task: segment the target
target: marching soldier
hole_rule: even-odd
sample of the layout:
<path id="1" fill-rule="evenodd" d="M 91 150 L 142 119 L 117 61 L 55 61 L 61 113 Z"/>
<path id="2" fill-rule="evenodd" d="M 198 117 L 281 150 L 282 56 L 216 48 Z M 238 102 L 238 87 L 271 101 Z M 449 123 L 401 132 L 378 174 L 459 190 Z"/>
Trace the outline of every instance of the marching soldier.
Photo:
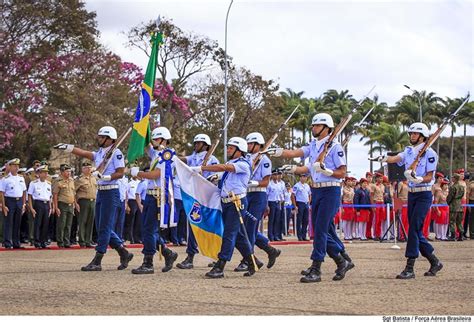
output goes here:
<path id="1" fill-rule="evenodd" d="M 234 247 L 238 249 L 248 264 L 248 270 L 243 276 L 251 276 L 257 271 L 252 256 L 253 251 L 244 230 L 245 226 L 241 228 L 240 219 L 240 214 L 234 202 L 240 202 L 242 207 L 241 212 L 247 211 L 248 207 L 246 196 L 247 189 L 251 174 L 251 166 L 245 156 L 248 150 L 247 142 L 243 138 L 237 137 L 232 137 L 227 143 L 227 154 L 230 160 L 226 164 L 222 164 L 191 167 L 195 172 L 211 171 L 210 172 L 224 172 L 218 186 L 221 190 L 221 200 L 224 229 L 221 249 L 218 255 L 218 260 L 213 267 L 205 276 L 209 278 L 220 278 L 224 277 L 224 269 L 226 262 L 231 260 L 234 249 Z"/>
<path id="2" fill-rule="evenodd" d="M 425 274 L 425 276 L 434 276 L 443 268 L 442 264 L 434 254 L 434 249 L 431 244 L 427 241 L 423 235 L 422 230 L 424 220 L 432 203 L 432 186 L 434 182 L 434 177 L 438 161 L 438 157 L 436 153 L 433 149 L 429 148 L 421 157 L 414 174 L 409 168 L 405 172 L 405 177 L 409 180 L 408 205 L 408 212 L 409 224 L 408 239 L 405 254 L 407 261 L 405 269 L 395 278 L 400 279 L 408 279 L 415 278 L 414 265 L 419 253 L 423 256 L 427 258 L 430 263 L 430 268 Z M 369 159 L 375 161 L 391 163 L 396 163 L 403 165 L 407 168 L 417 159 L 418 151 L 422 148 L 429 136 L 429 131 L 427 125 L 417 122 L 411 125 L 408 130 L 411 146 L 406 147 L 404 151 L 395 156 L 381 156 Z"/>
<path id="3" fill-rule="evenodd" d="M 280 255 L 281 251 L 269 245 L 269 239 L 259 232 L 258 228 L 261 221 L 267 205 L 267 195 L 266 190 L 270 180 L 272 167 L 270 159 L 264 154 L 253 172 L 252 176 L 247 188 L 247 195 L 246 197 L 248 205 L 247 211 L 257 219 L 255 220 L 245 216 L 244 222 L 252 249 L 256 246 L 260 248 L 267 253 L 268 259 L 267 268 L 271 268 L 275 264 L 276 258 Z M 254 132 L 247 135 L 246 139 L 248 152 L 247 157 L 248 162 L 253 165 L 254 160 L 259 154 L 265 143 L 263 135 L 258 132 Z M 249 265 L 243 258 L 239 266 L 233 271 L 247 271 Z M 261 268 L 264 264 L 255 257 L 258 268 Z"/>
<path id="4" fill-rule="evenodd" d="M 70 238 L 72 221 L 74 215 L 75 199 L 75 190 L 74 181 L 71 175 L 71 167 L 65 163 L 60 166 L 60 176 L 53 186 L 53 200 L 54 212 L 57 216 L 56 235 L 57 244 L 59 248 L 71 248 Z"/>
<path id="5" fill-rule="evenodd" d="M 92 234 L 94 225 L 95 213 L 95 207 L 97 192 L 97 179 L 92 174 L 92 164 L 88 161 L 82 162 L 82 173 L 75 182 L 76 201 L 79 211 L 78 221 L 79 231 L 79 247 L 88 247 L 88 248 L 96 246 L 92 240 Z"/>
<path id="6" fill-rule="evenodd" d="M 0 202 L 3 206 L 4 222 L 4 247 L 8 249 L 14 248 L 15 249 L 23 248 L 20 242 L 20 230 L 21 218 L 25 211 L 26 207 L 26 190 L 27 190 L 24 178 L 18 174 L 20 159 L 16 158 L 8 161 L 8 169 L 6 169 L 6 173 L 8 173 L 4 178 L 0 187 Z"/>
<path id="7" fill-rule="evenodd" d="M 120 254 L 120 264 L 117 269 L 122 270 L 128 267 L 128 263 L 132 260 L 133 254 L 129 253 L 123 246 L 122 242 L 113 230 L 114 219 L 117 212 L 120 199 L 117 180 L 123 176 L 125 167 L 123 155 L 119 149 L 115 149 L 112 154 L 106 167 L 102 174 L 97 171 L 92 173 L 98 180 L 98 190 L 95 208 L 95 224 L 98 236 L 95 256 L 89 264 L 81 268 L 82 271 L 102 271 L 101 262 L 103 257 L 107 250 L 108 244 Z M 98 167 L 102 164 L 108 152 L 113 146 L 117 138 L 117 133 L 114 127 L 109 126 L 105 126 L 99 129 L 97 139 L 99 146 L 99 150 L 94 152 L 83 150 L 73 146 L 75 145 L 60 143 L 54 147 L 93 161 Z"/>
<path id="8" fill-rule="evenodd" d="M 209 136 L 205 134 L 198 134 L 193 138 L 194 149 L 192 154 L 188 156 L 181 158 L 180 159 L 188 165 L 191 166 L 200 166 L 202 165 L 207 153 L 211 146 L 211 140 Z M 187 221 L 185 217 L 185 221 L 188 226 L 188 237 L 186 251 L 187 257 L 182 262 L 177 264 L 176 266 L 181 269 L 192 269 L 194 256 L 199 252 L 197 243 L 193 232 Z M 207 163 L 207 164 L 212 165 L 219 164 L 219 160 L 215 156 L 211 155 Z M 175 200 L 176 204 L 176 210 L 180 212 L 184 212 L 182 200 Z M 206 178 L 208 177 L 213 173 L 206 171 L 201 174 Z"/>
<path id="9" fill-rule="evenodd" d="M 299 167 L 295 165 L 286 165 L 281 168 L 286 172 L 300 174 L 310 172 L 313 180 L 312 195 L 312 220 L 314 231 L 313 251 L 311 255 L 312 263 L 311 268 L 302 271 L 303 276 L 300 281 L 304 283 L 321 282 L 321 265 L 327 252 L 337 265 L 336 274 L 332 280 L 342 280 L 348 270 L 352 269 L 354 265 L 345 251 L 344 246 L 339 239 L 332 223 L 340 204 L 341 192 L 341 180 L 346 174 L 346 163 L 343 149 L 339 142 L 333 141 L 332 146 L 325 158 L 325 164 L 317 162 L 319 156 L 334 127 L 333 119 L 328 113 L 317 113 L 312 120 L 312 135 L 316 138 L 307 145 L 297 150 L 285 150 L 281 148 L 270 149 L 266 152 L 277 157 L 290 158 L 309 158 L 310 165 Z"/>
<path id="10" fill-rule="evenodd" d="M 30 183 L 28 190 L 28 203 L 31 215 L 34 219 L 34 246 L 37 248 L 48 248 L 47 246 L 49 222 L 49 218 L 52 210 L 52 192 L 51 183 L 47 181 L 48 173 L 48 166 L 39 166 L 36 170 L 38 178 Z"/>
<path id="11" fill-rule="evenodd" d="M 146 193 L 146 197 L 144 201 L 142 234 L 143 238 L 143 251 L 144 257 L 142 265 L 136 269 L 132 269 L 133 274 L 154 274 L 153 258 L 157 250 L 157 244 L 165 260 L 165 267 L 162 268 L 162 272 L 167 272 L 172 269 L 174 263 L 178 257 L 177 253 L 166 247 L 165 243 L 159 232 L 158 221 L 158 217 L 160 213 L 161 191 L 161 171 L 158 166 L 161 160 L 160 151 L 167 147 L 170 143 L 171 137 L 169 130 L 165 127 L 158 127 L 152 131 L 151 138 L 151 144 L 147 147 L 146 151 L 151 161 L 149 172 L 139 171 L 139 167 L 133 167 L 130 172 L 133 177 L 148 179 L 148 184 Z"/>

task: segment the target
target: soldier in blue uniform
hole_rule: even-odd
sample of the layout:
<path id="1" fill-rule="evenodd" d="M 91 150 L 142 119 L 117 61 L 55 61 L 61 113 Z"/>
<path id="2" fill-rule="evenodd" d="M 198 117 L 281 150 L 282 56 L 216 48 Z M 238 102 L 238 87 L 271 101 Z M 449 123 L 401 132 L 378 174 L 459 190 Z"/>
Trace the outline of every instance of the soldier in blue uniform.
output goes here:
<path id="1" fill-rule="evenodd" d="M 293 203 L 297 210 L 296 233 L 299 241 L 307 241 L 307 232 L 309 220 L 309 206 L 311 198 L 311 190 L 310 186 L 306 183 L 307 179 L 307 175 L 303 173 L 300 177 L 300 181 L 294 185 L 293 190 Z"/>
<path id="2" fill-rule="evenodd" d="M 237 248 L 249 265 L 249 269 L 243 276 L 252 276 L 256 270 L 252 258 L 252 250 L 250 245 L 241 226 L 238 212 L 231 196 L 231 192 L 240 200 L 243 207 L 240 213 L 244 213 L 248 208 L 246 196 L 247 189 L 251 174 L 251 165 L 245 157 L 247 150 L 247 143 L 243 138 L 237 137 L 232 137 L 227 144 L 227 154 L 230 160 L 225 164 L 221 164 L 191 167 L 196 172 L 200 173 L 204 171 L 217 172 L 225 171 L 217 186 L 221 189 L 221 196 L 222 212 L 224 227 L 221 250 L 218 255 L 218 260 L 210 271 L 205 276 L 211 278 L 219 278 L 224 277 L 224 267 L 226 263 L 231 260 L 234 248 Z"/>
<path id="3" fill-rule="evenodd" d="M 178 257 L 177 253 L 166 247 L 165 243 L 159 232 L 158 221 L 158 217 L 160 213 L 161 191 L 161 171 L 158 164 L 161 162 L 160 151 L 170 144 L 171 136 L 169 130 L 165 127 L 158 127 L 152 131 L 151 139 L 152 143 L 147 147 L 146 151 L 151 161 L 149 172 L 140 172 L 138 167 L 131 168 L 131 173 L 132 177 L 137 177 L 141 179 L 148 179 L 148 183 L 144 205 L 142 219 L 143 250 L 144 258 L 141 266 L 132 270 L 133 274 L 154 274 L 153 258 L 156 253 L 158 246 L 165 259 L 165 265 L 162 269 L 162 272 L 167 272 L 172 269 L 174 263 Z"/>
<path id="4" fill-rule="evenodd" d="M 5 176 L 1 182 L 0 189 L 0 204 L 3 205 L 4 225 L 4 247 L 8 249 L 15 248 L 13 249 L 25 248 L 21 246 L 20 237 L 20 230 L 21 218 L 26 209 L 26 185 L 24 177 L 18 174 L 20 159 L 16 158 L 9 161 L 8 162 L 9 173 Z"/>
<path id="5" fill-rule="evenodd" d="M 208 151 L 211 146 L 211 140 L 209 136 L 205 134 L 197 134 L 194 138 L 193 142 L 194 144 L 194 150 L 192 154 L 188 156 L 180 158 L 184 162 L 188 165 L 194 167 L 201 166 Z M 191 228 L 188 222 L 188 237 L 187 246 L 186 250 L 187 256 L 184 261 L 175 265 L 181 269 L 192 269 L 194 256 L 199 252 L 196 240 Z M 219 160 L 215 156 L 211 155 L 207 163 L 208 165 L 212 165 L 219 164 Z M 176 204 L 176 209 L 184 212 L 182 201 Z M 205 170 L 202 174 L 205 178 L 209 177 L 213 173 Z M 185 217 L 185 221 L 187 224 L 187 220 Z"/>
<path id="6" fill-rule="evenodd" d="M 399 279 L 408 279 L 415 278 L 414 269 L 414 265 L 419 253 L 430 261 L 430 269 L 423 275 L 428 276 L 434 276 L 443 268 L 442 264 L 434 254 L 434 249 L 431 244 L 427 241 L 422 232 L 423 224 L 426 216 L 432 204 L 432 186 L 435 180 L 435 174 L 438 161 L 438 156 L 434 150 L 430 148 L 423 154 L 414 173 L 408 167 L 415 161 L 419 150 L 423 148 L 425 142 L 429 136 L 429 131 L 427 126 L 419 121 L 411 125 L 408 130 L 411 146 L 406 147 L 402 152 L 395 156 L 388 156 L 382 155 L 368 160 L 391 163 L 398 163 L 399 166 L 405 166 L 406 170 L 404 174 L 408 181 L 408 213 L 409 227 L 407 245 L 405 253 L 407 259 L 406 268 L 395 278 Z"/>
<path id="7" fill-rule="evenodd" d="M 115 149 L 111 157 L 110 162 L 101 175 L 97 170 L 92 173 L 97 178 L 98 189 L 96 201 L 96 206 L 95 224 L 98 236 L 95 256 L 89 264 L 81 268 L 82 271 L 102 271 L 101 262 L 103 257 L 107 250 L 108 244 L 120 254 L 120 264 L 117 269 L 122 270 L 128 267 L 128 263 L 132 260 L 133 254 L 129 253 L 123 246 L 123 242 L 114 231 L 114 225 L 120 202 L 120 197 L 118 184 L 117 180 L 123 177 L 125 167 L 123 154 L 119 149 Z M 75 145 L 61 143 L 55 146 L 55 148 L 94 161 L 96 166 L 101 165 L 108 151 L 117 139 L 117 133 L 114 127 L 109 126 L 105 126 L 99 129 L 97 139 L 99 150 L 94 152 L 83 150 L 74 146 Z"/>
<path id="8" fill-rule="evenodd" d="M 309 158 L 309 165 L 300 167 L 293 165 L 286 165 L 281 168 L 287 173 L 303 174 L 308 172 L 312 175 L 313 184 L 311 189 L 312 195 L 312 219 L 314 231 L 313 251 L 311 255 L 312 263 L 310 268 L 302 271 L 303 276 L 300 281 L 304 283 L 321 282 L 321 265 L 324 260 L 326 253 L 334 260 L 337 266 L 333 280 L 342 280 L 348 270 L 354 267 L 352 263 L 336 233 L 335 227 L 332 223 L 340 204 L 341 192 L 341 180 L 346 174 L 346 163 L 343 149 L 339 142 L 333 141 L 330 149 L 324 160 L 324 165 L 316 161 L 323 150 L 324 145 L 333 129 L 334 125 L 332 117 L 326 113 L 319 113 L 312 118 L 312 135 L 316 138 L 307 145 L 297 150 L 285 150 L 281 148 L 270 149 L 266 152 L 277 157 L 292 158 Z"/>
<path id="9" fill-rule="evenodd" d="M 259 225 L 263 217 L 267 204 L 267 195 L 266 190 L 270 180 L 272 169 L 272 165 L 270 159 L 264 154 L 261 159 L 252 172 L 251 180 L 248 185 L 247 192 L 248 212 L 257 219 L 256 221 L 248 217 L 244 217 L 244 222 L 252 249 L 255 245 L 267 253 L 268 259 L 267 268 L 271 268 L 275 263 L 276 259 L 282 251 L 273 247 L 269 243 L 269 239 L 258 230 Z M 258 132 L 254 132 L 247 135 L 246 139 L 248 150 L 247 159 L 252 166 L 255 159 L 259 154 L 265 143 L 263 135 Z M 248 271 L 248 264 L 243 258 L 239 266 L 233 271 Z M 261 268 L 264 264 L 255 257 L 258 268 Z"/>

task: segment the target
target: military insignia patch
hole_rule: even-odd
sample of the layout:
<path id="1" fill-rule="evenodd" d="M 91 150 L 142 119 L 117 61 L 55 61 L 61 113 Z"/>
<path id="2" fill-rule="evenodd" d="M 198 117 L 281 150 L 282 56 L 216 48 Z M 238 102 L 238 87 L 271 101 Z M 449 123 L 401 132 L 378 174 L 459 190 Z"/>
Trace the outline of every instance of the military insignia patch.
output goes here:
<path id="1" fill-rule="evenodd" d="M 339 151 L 338 154 L 339 157 L 343 157 L 344 156 L 344 152 L 343 151 Z"/>
<path id="2" fill-rule="evenodd" d="M 200 213 L 201 209 L 200 206 L 201 206 L 199 202 L 195 201 L 193 204 L 193 205 L 189 214 L 188 215 L 192 223 L 200 223 L 202 219 L 202 217 Z"/>
<path id="3" fill-rule="evenodd" d="M 431 157 L 429 159 L 428 157 L 428 161 L 431 163 L 434 163 L 435 161 L 435 157 Z"/>
<path id="4" fill-rule="evenodd" d="M 264 166 L 266 168 L 270 167 L 270 164 L 269 163 L 265 163 Z"/>
<path id="5" fill-rule="evenodd" d="M 117 157 L 118 160 L 120 160 L 124 157 L 123 156 L 122 154 L 118 154 Z"/>

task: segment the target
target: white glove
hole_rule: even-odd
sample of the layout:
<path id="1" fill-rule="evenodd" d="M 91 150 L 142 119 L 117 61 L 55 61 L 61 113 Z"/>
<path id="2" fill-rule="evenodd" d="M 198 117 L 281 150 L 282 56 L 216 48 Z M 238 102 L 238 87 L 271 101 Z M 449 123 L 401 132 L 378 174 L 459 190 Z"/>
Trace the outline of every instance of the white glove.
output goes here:
<path id="1" fill-rule="evenodd" d="M 99 173 L 101 172 L 97 171 L 94 171 L 92 174 L 95 178 L 103 181 L 109 181 L 113 180 L 111 179 L 111 175 L 103 175 Z"/>
<path id="2" fill-rule="evenodd" d="M 70 144 L 60 143 L 54 146 L 55 149 L 63 150 L 64 152 L 71 153 L 73 151 L 74 147 L 74 145 Z"/>
<path id="3" fill-rule="evenodd" d="M 372 157 L 368 157 L 368 160 L 371 161 L 382 162 L 386 162 L 388 160 L 388 156 L 384 155 L 379 155 L 381 156 Z"/>
<path id="4" fill-rule="evenodd" d="M 197 173 L 201 173 L 202 171 L 202 170 L 201 166 L 191 166 L 190 168 L 193 172 Z"/>
<path id="5" fill-rule="evenodd" d="M 219 172 L 208 176 L 206 179 L 209 181 L 220 180 L 223 174 L 223 172 Z"/>
<path id="6" fill-rule="evenodd" d="M 288 165 L 284 165 L 278 169 L 285 173 L 291 173 L 291 174 L 295 173 L 297 167 L 298 166 L 294 165 L 286 164 Z"/>
<path id="7" fill-rule="evenodd" d="M 248 184 L 248 187 L 257 187 L 259 186 L 259 182 L 255 180 L 250 180 Z"/>
<path id="8" fill-rule="evenodd" d="M 138 174 L 140 170 L 139 167 L 133 167 L 130 169 L 130 173 L 132 177 L 136 177 Z"/>
<path id="9" fill-rule="evenodd" d="M 314 171 L 321 173 L 327 176 L 331 176 L 333 175 L 333 171 L 325 168 L 324 164 L 322 164 L 319 162 L 314 162 L 312 166 Z"/>
<path id="10" fill-rule="evenodd" d="M 266 154 L 270 156 L 279 157 L 281 157 L 283 153 L 284 149 L 282 148 L 270 148 L 266 150 L 260 152 L 260 154 Z"/>
<path id="11" fill-rule="evenodd" d="M 409 169 L 405 171 L 404 174 L 408 181 L 418 184 L 423 182 L 423 177 L 417 176 L 416 175 L 412 170 Z"/>

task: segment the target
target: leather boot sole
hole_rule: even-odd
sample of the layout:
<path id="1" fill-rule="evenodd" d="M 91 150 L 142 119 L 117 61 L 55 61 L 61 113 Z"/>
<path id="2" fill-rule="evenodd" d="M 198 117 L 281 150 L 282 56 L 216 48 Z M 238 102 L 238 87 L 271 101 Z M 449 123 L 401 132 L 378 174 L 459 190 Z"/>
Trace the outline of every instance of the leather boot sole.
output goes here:
<path id="1" fill-rule="evenodd" d="M 130 252 L 127 256 L 127 259 L 123 262 L 117 267 L 117 270 L 123 270 L 127 268 L 128 267 L 128 263 L 133 259 L 134 255 L 131 253 Z"/>

